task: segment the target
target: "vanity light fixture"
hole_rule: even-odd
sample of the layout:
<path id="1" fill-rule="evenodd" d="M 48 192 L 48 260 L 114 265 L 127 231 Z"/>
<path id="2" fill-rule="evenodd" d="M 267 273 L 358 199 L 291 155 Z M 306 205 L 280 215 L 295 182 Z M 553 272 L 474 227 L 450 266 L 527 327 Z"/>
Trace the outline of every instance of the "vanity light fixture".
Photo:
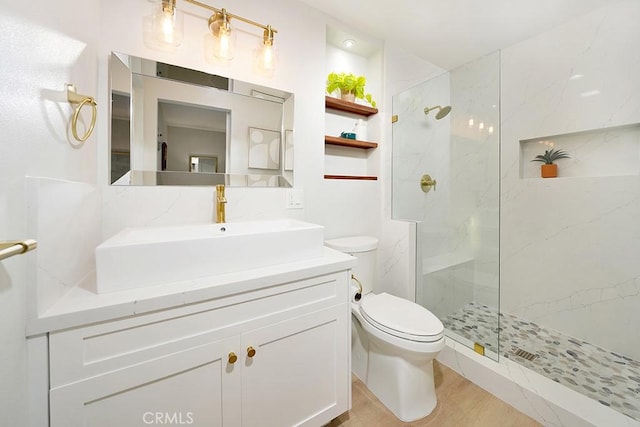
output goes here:
<path id="1" fill-rule="evenodd" d="M 236 34 L 230 23 L 230 16 L 224 8 L 210 16 L 208 23 L 209 29 L 216 41 L 213 47 L 213 53 L 215 57 L 224 60 L 232 60 L 235 52 Z"/>
<path id="2" fill-rule="evenodd" d="M 182 12 L 177 9 L 176 4 L 176 0 L 161 0 L 155 10 L 152 19 L 152 31 L 157 41 L 162 45 L 173 47 L 177 47 L 181 44 L 183 36 L 183 17 Z"/>
<path id="3" fill-rule="evenodd" d="M 262 40 L 255 52 L 255 64 L 259 71 L 269 74 L 273 73 L 278 61 L 277 51 L 274 42 L 274 34 L 278 32 L 270 25 L 265 25 L 229 12 L 225 8 L 220 9 L 194 0 L 184 0 L 184 1 L 213 12 L 208 21 L 209 30 L 214 40 L 212 52 L 216 58 L 228 61 L 234 59 L 236 39 L 236 30 L 231 24 L 231 20 L 237 20 L 264 30 Z M 161 0 L 160 8 L 155 11 L 153 18 L 153 30 L 155 38 L 164 45 L 177 46 L 182 42 L 182 17 L 176 5 L 176 0 Z"/>
<path id="4" fill-rule="evenodd" d="M 255 52 L 255 63 L 257 70 L 264 74 L 272 75 L 278 63 L 278 55 L 276 47 L 274 43 L 274 29 L 268 24 L 263 33 L 263 38 L 262 42 Z"/>

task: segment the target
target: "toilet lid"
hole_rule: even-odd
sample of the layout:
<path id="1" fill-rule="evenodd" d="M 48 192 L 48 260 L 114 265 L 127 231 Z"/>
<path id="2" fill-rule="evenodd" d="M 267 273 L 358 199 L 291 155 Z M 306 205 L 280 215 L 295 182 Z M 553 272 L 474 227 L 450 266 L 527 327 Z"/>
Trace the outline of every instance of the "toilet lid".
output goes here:
<path id="1" fill-rule="evenodd" d="M 413 302 L 385 293 L 375 295 L 370 293 L 364 297 L 360 307 L 360 312 L 372 325 L 394 336 L 414 341 L 429 342 L 441 339 L 444 334 L 444 327 L 441 321 L 427 309 Z"/>

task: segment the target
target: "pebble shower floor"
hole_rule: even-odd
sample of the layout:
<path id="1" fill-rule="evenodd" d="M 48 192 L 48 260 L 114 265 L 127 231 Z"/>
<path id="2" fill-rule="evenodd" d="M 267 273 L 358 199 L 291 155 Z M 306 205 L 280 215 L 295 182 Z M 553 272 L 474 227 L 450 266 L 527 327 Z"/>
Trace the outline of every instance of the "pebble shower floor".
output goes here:
<path id="1" fill-rule="evenodd" d="M 602 348 L 587 342 L 570 337 L 556 331 L 546 329 L 536 324 L 505 313 L 500 314 L 493 308 L 472 302 L 445 318 L 443 322 L 447 329 L 467 340 L 484 345 L 486 350 L 497 353 L 565 386 L 596 400 L 640 422 L 640 362 Z M 536 355 L 532 360 L 515 354 L 520 350 Z M 500 349 L 497 341 L 498 333 L 500 334 Z"/>

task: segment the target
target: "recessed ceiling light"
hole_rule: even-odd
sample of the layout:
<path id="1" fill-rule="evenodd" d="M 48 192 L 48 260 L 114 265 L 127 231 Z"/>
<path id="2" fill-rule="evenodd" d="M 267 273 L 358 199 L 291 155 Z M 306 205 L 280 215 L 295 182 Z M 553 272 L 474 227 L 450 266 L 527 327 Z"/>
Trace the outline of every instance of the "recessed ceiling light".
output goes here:
<path id="1" fill-rule="evenodd" d="M 346 39 L 345 41 L 344 39 L 343 46 L 346 48 L 351 48 L 355 45 L 355 41 L 352 39 Z"/>

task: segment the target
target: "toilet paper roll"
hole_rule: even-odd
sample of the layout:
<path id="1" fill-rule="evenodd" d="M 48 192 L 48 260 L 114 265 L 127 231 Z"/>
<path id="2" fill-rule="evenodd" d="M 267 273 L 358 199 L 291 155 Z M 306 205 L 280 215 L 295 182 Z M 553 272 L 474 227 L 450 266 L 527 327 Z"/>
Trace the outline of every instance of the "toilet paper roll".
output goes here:
<path id="1" fill-rule="evenodd" d="M 350 286 L 350 293 L 351 301 L 354 302 L 360 302 L 361 298 L 361 295 L 359 290 L 359 286 L 356 286 L 358 285 L 352 283 Z"/>

